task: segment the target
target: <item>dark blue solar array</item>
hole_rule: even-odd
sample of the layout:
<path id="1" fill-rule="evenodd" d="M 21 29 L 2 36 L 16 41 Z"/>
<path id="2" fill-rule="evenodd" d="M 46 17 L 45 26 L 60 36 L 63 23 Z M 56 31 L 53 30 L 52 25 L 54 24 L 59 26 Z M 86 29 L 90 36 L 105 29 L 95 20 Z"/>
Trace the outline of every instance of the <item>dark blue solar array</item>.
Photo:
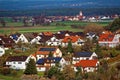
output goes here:
<path id="1" fill-rule="evenodd" d="M 74 56 L 81 57 L 89 57 L 94 53 L 90 52 L 78 52 L 74 54 L 76 55 Z"/>
<path id="2" fill-rule="evenodd" d="M 35 63 L 40 64 L 44 64 L 45 59 L 44 61 L 44 59 L 40 59 Z"/>
<path id="3" fill-rule="evenodd" d="M 57 49 L 55 48 L 40 48 L 39 52 L 40 51 L 55 51 Z"/>
<path id="4" fill-rule="evenodd" d="M 40 64 L 44 64 L 47 60 L 51 61 L 51 60 L 55 63 L 61 62 L 59 61 L 63 58 L 59 57 L 47 57 L 49 58 L 44 58 L 40 59 L 35 63 Z"/>
<path id="5" fill-rule="evenodd" d="M 12 36 L 14 40 L 17 40 L 18 38 L 19 37 L 15 34 L 12 35 Z"/>

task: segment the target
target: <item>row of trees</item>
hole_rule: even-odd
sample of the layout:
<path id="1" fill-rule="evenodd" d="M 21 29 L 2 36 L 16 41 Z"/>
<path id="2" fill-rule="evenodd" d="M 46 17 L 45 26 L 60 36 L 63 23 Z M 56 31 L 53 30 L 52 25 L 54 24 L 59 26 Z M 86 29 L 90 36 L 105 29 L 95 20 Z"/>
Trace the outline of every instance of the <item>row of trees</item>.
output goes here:
<path id="1" fill-rule="evenodd" d="M 30 19 L 29 17 L 19 18 L 14 18 L 16 17 L 12 18 L 13 21 L 17 23 L 18 22 L 22 22 L 24 24 L 22 25 L 26 27 L 27 26 L 41 25 L 50 25 L 50 23 L 51 22 L 47 21 L 46 20 L 47 17 L 43 15 L 39 16 L 33 17 Z M 0 18 L 0 22 L 1 26 L 5 27 L 7 23 L 7 20 L 6 22 L 4 18 Z"/>

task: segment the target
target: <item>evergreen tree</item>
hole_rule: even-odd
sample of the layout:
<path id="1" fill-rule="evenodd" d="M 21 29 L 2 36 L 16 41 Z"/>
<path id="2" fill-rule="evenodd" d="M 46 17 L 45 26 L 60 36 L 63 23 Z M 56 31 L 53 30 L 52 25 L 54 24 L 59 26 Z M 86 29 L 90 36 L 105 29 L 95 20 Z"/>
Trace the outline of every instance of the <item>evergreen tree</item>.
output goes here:
<path id="1" fill-rule="evenodd" d="M 55 77 L 59 76 L 60 70 L 56 67 L 51 67 L 49 71 L 48 70 L 47 75 L 50 79 L 52 76 L 57 76 Z"/>
<path id="2" fill-rule="evenodd" d="M 29 63 L 28 63 L 26 68 L 24 72 L 24 74 L 29 75 L 33 74 L 37 74 L 36 64 L 35 63 L 34 59 L 30 59 Z"/>
<path id="3" fill-rule="evenodd" d="M 48 56 L 51 57 L 53 57 L 53 53 L 50 51 Z"/>
<path id="4" fill-rule="evenodd" d="M 97 42 L 95 52 L 98 56 L 98 58 L 104 57 L 102 55 L 102 53 L 101 48 Z"/>
<path id="5" fill-rule="evenodd" d="M 109 26 L 105 27 L 106 29 L 112 31 L 112 32 L 116 31 L 120 29 L 120 18 L 116 18 Z"/>
<path id="6" fill-rule="evenodd" d="M 68 42 L 67 51 L 71 53 L 73 52 L 73 49 L 71 41 Z"/>

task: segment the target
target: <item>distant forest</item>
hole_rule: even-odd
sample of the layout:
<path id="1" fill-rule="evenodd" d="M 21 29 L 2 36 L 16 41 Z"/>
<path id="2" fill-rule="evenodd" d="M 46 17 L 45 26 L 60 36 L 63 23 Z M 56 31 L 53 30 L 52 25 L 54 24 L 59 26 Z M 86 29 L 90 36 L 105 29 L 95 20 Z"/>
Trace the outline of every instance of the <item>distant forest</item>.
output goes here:
<path id="1" fill-rule="evenodd" d="M 43 14 L 47 16 L 73 16 L 79 14 L 79 11 L 82 11 L 83 13 L 83 15 L 88 16 L 103 15 L 107 15 L 105 16 L 110 15 L 114 15 L 116 14 L 120 15 L 120 8 L 111 8 L 107 7 L 109 8 L 88 8 L 90 9 L 86 8 L 65 8 L 51 9 L 41 9 L 27 10 L 12 10 L 8 11 L 10 10 L 3 11 L 5 10 L 1 11 L 0 12 L 0 17 L 6 17 L 21 16 L 37 16 Z"/>

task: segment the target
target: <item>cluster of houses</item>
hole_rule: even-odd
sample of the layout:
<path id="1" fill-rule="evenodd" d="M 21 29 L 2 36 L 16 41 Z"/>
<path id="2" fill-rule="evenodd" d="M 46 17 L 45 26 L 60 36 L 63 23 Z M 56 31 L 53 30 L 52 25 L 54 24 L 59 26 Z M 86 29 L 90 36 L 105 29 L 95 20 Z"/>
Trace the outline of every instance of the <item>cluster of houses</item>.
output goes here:
<path id="1" fill-rule="evenodd" d="M 43 18 L 45 23 L 57 22 L 62 21 L 78 21 L 93 22 L 110 22 L 114 20 L 114 19 L 119 17 L 120 15 L 116 14 L 114 15 L 103 15 L 89 16 L 85 16 L 81 10 L 79 13 L 80 14 L 78 14 L 74 16 L 49 16 L 46 17 L 44 16 L 45 17 L 41 16 L 37 17 L 39 16 L 35 17 L 28 17 L 27 18 L 26 22 L 29 23 L 34 23 L 32 24 L 36 23 L 35 19 L 36 21 L 38 17 L 38 19 L 41 18 L 42 19 Z M 11 21 L 16 22 L 21 22 L 23 18 L 24 20 L 26 17 L 15 17 L 11 19 L 13 20 Z"/>
<path id="2" fill-rule="evenodd" d="M 73 46 L 81 46 L 85 44 L 86 38 L 89 38 L 91 40 L 95 38 L 93 37 L 97 37 L 97 38 L 99 45 L 104 46 L 111 47 L 115 47 L 120 44 L 120 33 L 113 33 L 108 31 L 104 31 L 102 34 L 98 35 L 95 35 L 97 34 L 91 32 L 86 34 L 85 36 L 85 34 L 81 32 L 64 31 L 60 31 L 56 33 L 49 32 L 35 33 L 31 33 L 19 34 L 19 33 L 8 35 L 10 36 L 5 36 L 1 35 L 0 38 L 0 55 L 1 57 L 4 53 L 5 55 L 5 50 L 9 50 L 8 49 L 13 47 L 16 44 L 20 42 L 21 43 L 37 44 L 44 45 L 49 45 L 46 47 L 47 46 L 41 47 L 39 47 L 37 51 L 34 53 L 28 56 L 12 56 L 8 57 L 6 61 L 6 65 L 10 67 L 10 68 L 17 69 L 24 69 L 26 68 L 26 64 L 28 63 L 30 58 L 34 59 L 36 63 L 37 70 L 40 71 L 45 71 L 51 67 L 56 65 L 58 62 L 61 70 L 65 67 L 63 66 L 67 65 L 72 64 L 75 71 L 77 71 L 77 68 L 80 67 L 81 67 L 82 71 L 85 72 L 92 72 L 97 70 L 97 66 L 99 65 L 99 62 L 97 58 L 98 57 L 95 52 L 81 52 L 73 53 L 72 59 L 68 58 L 62 56 L 62 52 L 61 51 L 58 47 L 59 46 L 66 47 L 67 45 L 70 40 Z M 48 47 L 49 46 L 51 47 Z"/>
<path id="3" fill-rule="evenodd" d="M 104 22 L 113 21 L 114 19 L 119 17 L 120 16 L 116 14 L 114 15 L 108 15 L 104 16 L 106 15 L 101 16 L 103 15 L 91 16 L 85 16 L 81 10 L 78 15 L 72 16 L 54 16 L 50 17 L 52 16 L 48 17 L 47 21 L 48 19 L 50 22 L 54 21 L 52 22 L 57 21 L 55 22 L 60 21 L 81 21 L 94 22 Z"/>
<path id="4" fill-rule="evenodd" d="M 26 64 L 28 63 L 30 58 L 35 60 L 36 64 L 36 67 L 38 71 L 42 71 L 43 72 L 49 69 L 51 68 L 49 67 L 56 66 L 56 64 L 59 64 L 59 69 L 62 70 L 63 70 L 63 69 L 66 65 L 70 65 L 71 64 L 71 60 L 72 62 L 73 68 L 76 72 L 77 70 L 78 69 L 76 68 L 81 67 L 82 71 L 85 72 L 92 72 L 96 71 L 99 64 L 99 61 L 97 59 L 97 55 L 93 52 L 94 53 L 90 52 L 83 52 L 73 53 L 74 55 L 72 58 L 72 60 L 70 58 L 66 58 L 62 56 L 62 53 L 58 47 L 42 47 L 38 48 L 37 52 L 34 53 L 29 56 L 16 56 L 8 57 L 6 61 L 6 65 L 13 69 L 24 69 L 26 68 Z M 52 56 L 49 55 L 51 54 Z"/>

